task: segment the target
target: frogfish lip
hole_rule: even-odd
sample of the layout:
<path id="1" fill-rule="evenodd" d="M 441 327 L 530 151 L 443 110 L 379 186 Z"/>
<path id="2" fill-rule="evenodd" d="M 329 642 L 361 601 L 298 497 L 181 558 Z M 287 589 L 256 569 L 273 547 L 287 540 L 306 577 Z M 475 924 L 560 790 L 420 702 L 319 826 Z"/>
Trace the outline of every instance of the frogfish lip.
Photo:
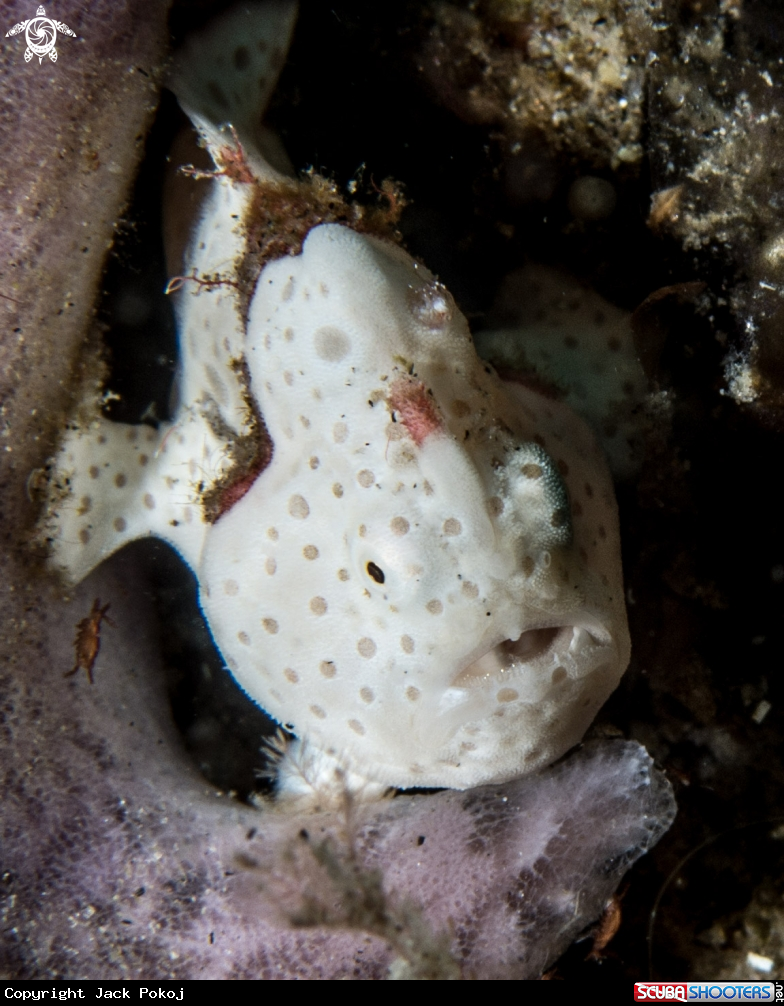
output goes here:
<path id="1" fill-rule="evenodd" d="M 515 639 L 506 639 L 489 648 L 460 670 L 451 682 L 451 689 L 458 689 L 471 694 L 499 685 L 513 686 L 517 698 L 528 702 L 540 700 L 561 684 L 585 677 L 612 660 L 615 648 L 610 633 L 601 625 L 591 622 L 587 624 L 568 624 L 534 627 L 524 631 Z"/>

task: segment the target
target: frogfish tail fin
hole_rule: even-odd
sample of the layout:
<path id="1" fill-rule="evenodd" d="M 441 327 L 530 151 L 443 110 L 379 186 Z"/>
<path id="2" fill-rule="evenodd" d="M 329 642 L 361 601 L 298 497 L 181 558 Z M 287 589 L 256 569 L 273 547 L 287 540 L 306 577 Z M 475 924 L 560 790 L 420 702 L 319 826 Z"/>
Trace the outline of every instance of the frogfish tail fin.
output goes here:
<path id="1" fill-rule="evenodd" d="M 214 159 L 222 149 L 232 145 L 232 129 L 242 146 L 247 159 L 259 177 L 275 177 L 277 173 L 268 162 L 275 164 L 281 159 L 278 150 L 270 150 L 269 135 L 262 123 L 263 116 L 283 65 L 295 24 L 298 7 L 296 0 L 266 0 L 260 3 L 238 5 L 210 23 L 208 29 L 193 33 L 175 55 L 168 83 L 183 109 L 202 134 Z"/>

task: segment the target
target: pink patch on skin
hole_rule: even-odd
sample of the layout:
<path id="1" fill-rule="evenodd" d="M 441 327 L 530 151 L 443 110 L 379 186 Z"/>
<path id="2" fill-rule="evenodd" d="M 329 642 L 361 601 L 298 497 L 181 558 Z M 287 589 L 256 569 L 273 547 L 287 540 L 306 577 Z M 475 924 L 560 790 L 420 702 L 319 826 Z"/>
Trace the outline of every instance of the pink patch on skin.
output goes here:
<path id="1" fill-rule="evenodd" d="M 271 461 L 273 453 L 273 444 L 265 428 L 262 423 L 262 438 L 257 455 L 246 471 L 238 476 L 234 481 L 223 488 L 220 494 L 217 504 L 217 512 L 214 518 L 215 523 L 246 495 L 258 477 Z"/>
<path id="2" fill-rule="evenodd" d="M 245 496 L 261 472 L 263 466 L 255 466 L 251 470 L 235 482 L 225 488 L 220 496 L 216 521 Z"/>
<path id="3" fill-rule="evenodd" d="M 432 396 L 424 384 L 411 378 L 399 378 L 390 386 L 387 398 L 389 408 L 395 412 L 417 446 L 421 446 L 424 441 L 430 434 L 444 429 L 444 425 L 436 404 Z"/>

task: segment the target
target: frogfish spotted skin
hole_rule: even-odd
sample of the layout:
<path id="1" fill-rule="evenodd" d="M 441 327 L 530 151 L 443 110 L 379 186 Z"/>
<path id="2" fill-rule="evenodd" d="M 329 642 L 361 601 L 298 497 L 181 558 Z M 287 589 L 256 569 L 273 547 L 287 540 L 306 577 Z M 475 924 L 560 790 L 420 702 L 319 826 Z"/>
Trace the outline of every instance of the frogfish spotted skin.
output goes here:
<path id="1" fill-rule="evenodd" d="M 617 515 L 611 481 L 593 435 L 568 408 L 518 384 L 502 382 L 476 355 L 465 319 L 446 290 L 423 265 L 391 242 L 334 223 L 313 226 L 298 251 L 265 263 L 243 302 L 241 279 L 252 213 L 281 180 L 257 150 L 242 95 L 269 92 L 295 21 L 295 5 L 276 1 L 228 13 L 207 37 L 195 38 L 176 64 L 173 85 L 217 166 L 189 248 L 176 304 L 181 355 L 176 417 L 158 429 L 114 423 L 86 409 L 70 424 L 55 463 L 44 526 L 54 564 L 75 582 L 128 541 L 153 534 L 172 544 L 198 577 L 201 607 L 228 668 L 248 695 L 296 735 L 278 766 L 280 796 L 314 798 L 323 805 L 348 787 L 370 800 L 391 787 L 468 787 L 510 779 L 549 764 L 578 741 L 628 665 L 629 641 L 623 597 Z"/>

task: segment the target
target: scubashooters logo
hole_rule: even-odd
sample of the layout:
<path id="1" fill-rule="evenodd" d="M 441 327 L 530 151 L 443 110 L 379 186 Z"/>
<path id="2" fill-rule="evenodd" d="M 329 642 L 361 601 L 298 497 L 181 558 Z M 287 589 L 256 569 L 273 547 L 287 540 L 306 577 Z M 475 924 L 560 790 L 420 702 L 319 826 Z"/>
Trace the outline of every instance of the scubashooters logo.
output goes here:
<path id="1" fill-rule="evenodd" d="M 781 1001 L 784 997 L 784 987 L 781 982 L 765 981 L 740 981 L 738 982 L 636 982 L 634 989 L 634 1001 L 639 1002 L 660 1002 L 664 1001 L 693 1002 L 720 1002 L 724 1001 L 747 1002 L 770 1002 Z"/>
<path id="2" fill-rule="evenodd" d="M 75 32 L 62 22 L 47 18 L 44 6 L 39 6 L 35 17 L 16 24 L 6 34 L 7 38 L 18 34 L 24 31 L 27 45 L 24 55 L 25 62 L 30 62 L 35 55 L 39 57 L 39 65 L 47 54 L 52 62 L 57 62 L 58 55 L 55 43 L 58 31 L 64 35 L 76 37 Z"/>

